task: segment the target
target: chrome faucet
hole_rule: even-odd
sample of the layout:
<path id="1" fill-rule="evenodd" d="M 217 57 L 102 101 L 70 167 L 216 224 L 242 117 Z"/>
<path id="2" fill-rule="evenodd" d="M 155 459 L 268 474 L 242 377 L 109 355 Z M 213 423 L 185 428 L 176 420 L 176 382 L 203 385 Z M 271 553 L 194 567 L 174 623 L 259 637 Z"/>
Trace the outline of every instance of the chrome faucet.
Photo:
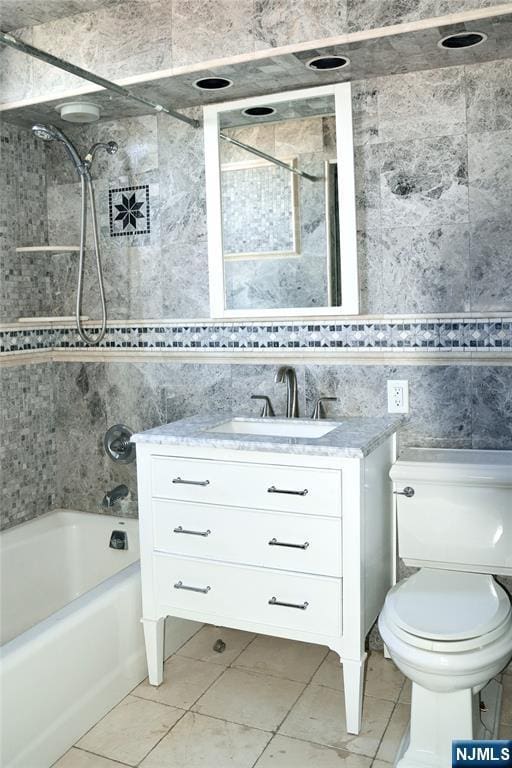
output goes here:
<path id="1" fill-rule="evenodd" d="M 129 493 L 129 488 L 123 484 L 116 487 L 110 491 L 106 492 L 100 505 L 104 508 L 110 508 L 119 500 L 127 497 Z"/>
<path id="2" fill-rule="evenodd" d="M 287 388 L 287 395 L 286 418 L 295 418 L 299 416 L 297 385 L 296 373 L 293 367 L 287 366 L 280 366 L 275 377 L 275 383 L 284 383 L 286 380 Z"/>

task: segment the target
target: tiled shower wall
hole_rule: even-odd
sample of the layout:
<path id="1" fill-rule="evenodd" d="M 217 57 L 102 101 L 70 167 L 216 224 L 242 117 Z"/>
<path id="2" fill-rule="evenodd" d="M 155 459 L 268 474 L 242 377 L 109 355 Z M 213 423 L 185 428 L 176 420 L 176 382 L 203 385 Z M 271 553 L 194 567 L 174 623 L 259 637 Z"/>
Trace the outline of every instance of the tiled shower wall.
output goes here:
<path id="1" fill-rule="evenodd" d="M 512 310 L 512 262 L 509 245 L 512 236 L 512 59 L 359 81 L 353 85 L 356 156 L 356 184 L 362 313 L 389 313 L 490 312 Z M 202 133 L 164 115 L 122 119 L 68 131 L 82 152 L 95 141 L 116 140 L 120 148 L 116 156 L 97 155 L 94 169 L 110 320 L 208 317 L 208 278 Z M 79 184 L 60 144 L 47 147 L 48 231 L 50 244 L 78 244 Z M 55 255 L 47 263 L 54 282 L 47 314 L 73 313 L 76 256 Z M 144 217 L 137 220 L 138 235 L 131 226 L 112 237 L 109 204 L 109 191 L 144 201 L 147 187 L 149 192 L 150 232 Z M 99 314 L 95 275 L 88 266 L 83 311 L 94 318 Z"/>
<path id="2" fill-rule="evenodd" d="M 47 312 L 51 304 L 50 271 L 48 259 L 40 254 L 16 254 L 16 246 L 46 243 L 47 233 L 46 182 L 46 154 L 43 142 L 36 140 L 28 130 L 0 121 L 0 323 L 23 316 L 40 316 Z"/>

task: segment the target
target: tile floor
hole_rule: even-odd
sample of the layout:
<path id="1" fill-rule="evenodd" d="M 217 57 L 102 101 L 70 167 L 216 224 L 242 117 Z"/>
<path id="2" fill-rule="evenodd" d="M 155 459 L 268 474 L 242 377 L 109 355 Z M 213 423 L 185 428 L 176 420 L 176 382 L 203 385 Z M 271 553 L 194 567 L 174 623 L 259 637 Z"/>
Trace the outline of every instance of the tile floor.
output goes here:
<path id="1" fill-rule="evenodd" d="M 164 683 L 156 689 L 144 681 L 90 730 L 55 764 L 54 768 L 119 768 L 123 766 L 157 768 L 390 768 L 409 717 L 410 686 L 392 663 L 377 652 L 371 653 L 368 660 L 362 730 L 358 736 L 347 734 L 344 728 L 344 706 L 342 669 L 335 654 L 322 647 L 227 629 L 205 626 L 166 662 Z M 502 712 L 502 738 L 512 738 L 512 674 L 504 676 L 504 698 Z M 226 649 L 222 655 L 213 651 L 212 646 L 219 636 L 226 642 Z"/>

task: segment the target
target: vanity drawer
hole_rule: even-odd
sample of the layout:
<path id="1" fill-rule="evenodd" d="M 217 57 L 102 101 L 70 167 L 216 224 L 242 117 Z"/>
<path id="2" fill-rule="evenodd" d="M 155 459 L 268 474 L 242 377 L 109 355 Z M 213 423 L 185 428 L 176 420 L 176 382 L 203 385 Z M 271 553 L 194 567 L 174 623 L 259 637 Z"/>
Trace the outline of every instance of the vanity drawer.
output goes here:
<path id="1" fill-rule="evenodd" d="M 161 500 L 156 498 L 153 502 L 154 539 L 154 550 L 176 554 L 332 576 L 341 576 L 341 519 L 257 510 Z"/>
<path id="2" fill-rule="evenodd" d="M 154 555 L 154 570 L 158 604 L 169 614 L 193 618 L 195 612 L 201 615 L 202 620 L 214 622 L 231 618 L 251 622 L 269 627 L 279 627 L 337 637 L 341 634 L 341 579 L 294 574 L 271 570 L 196 560 L 165 555 Z"/>
<path id="3" fill-rule="evenodd" d="M 335 470 L 314 469 L 258 464 L 250 464 L 154 456 L 152 460 L 152 496 L 177 500 L 203 502 L 223 505 L 278 510 L 337 517 L 341 516 L 341 473 Z"/>

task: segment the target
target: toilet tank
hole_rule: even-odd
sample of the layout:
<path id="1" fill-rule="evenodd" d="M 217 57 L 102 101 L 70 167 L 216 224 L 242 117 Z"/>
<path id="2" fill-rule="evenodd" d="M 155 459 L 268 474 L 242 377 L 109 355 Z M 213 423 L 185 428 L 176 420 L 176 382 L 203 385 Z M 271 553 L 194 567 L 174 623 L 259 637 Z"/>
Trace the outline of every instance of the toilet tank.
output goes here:
<path id="1" fill-rule="evenodd" d="M 390 473 L 397 503 L 398 552 L 407 565 L 496 574 L 512 574 L 512 451 L 497 451 L 411 448 L 403 452 L 392 467 Z M 404 488 L 412 489 L 408 495 L 402 495 Z"/>

